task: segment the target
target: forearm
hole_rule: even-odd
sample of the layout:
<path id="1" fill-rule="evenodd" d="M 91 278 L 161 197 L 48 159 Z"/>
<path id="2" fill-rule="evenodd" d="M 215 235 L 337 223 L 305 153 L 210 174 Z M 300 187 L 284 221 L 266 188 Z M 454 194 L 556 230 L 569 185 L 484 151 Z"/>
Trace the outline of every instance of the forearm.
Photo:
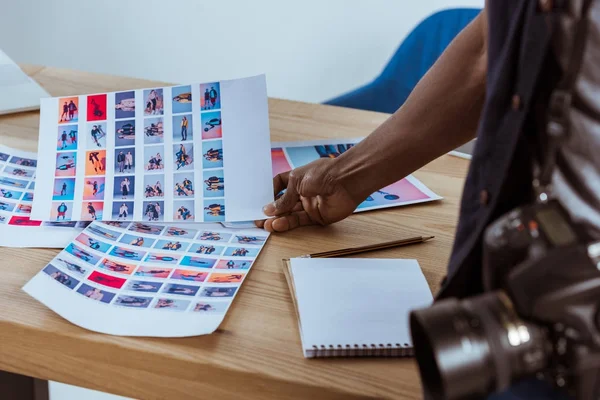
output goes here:
<path id="1" fill-rule="evenodd" d="M 332 170 L 354 196 L 361 201 L 371 193 L 404 177 L 425 164 L 475 137 L 477 127 L 485 96 L 485 85 L 487 65 L 487 25 L 485 9 L 473 22 L 462 31 L 417 85 L 407 100 L 390 118 L 359 144 L 338 158 Z"/>

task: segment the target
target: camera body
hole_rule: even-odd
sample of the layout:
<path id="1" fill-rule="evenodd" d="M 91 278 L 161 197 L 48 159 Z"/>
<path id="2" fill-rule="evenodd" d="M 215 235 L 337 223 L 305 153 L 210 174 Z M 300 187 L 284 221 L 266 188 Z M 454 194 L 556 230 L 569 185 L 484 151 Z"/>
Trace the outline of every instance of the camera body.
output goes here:
<path id="1" fill-rule="evenodd" d="M 505 389 L 520 379 L 534 376 L 540 379 L 546 379 L 580 399 L 596 399 L 600 391 L 600 243 L 591 243 L 584 229 L 571 221 L 567 213 L 557 201 L 551 200 L 518 208 L 504 215 L 486 229 L 484 240 L 483 274 L 485 293 L 462 301 L 454 299 L 442 300 L 428 309 L 412 311 L 410 319 L 415 351 L 426 392 L 434 399 L 478 398 Z"/>

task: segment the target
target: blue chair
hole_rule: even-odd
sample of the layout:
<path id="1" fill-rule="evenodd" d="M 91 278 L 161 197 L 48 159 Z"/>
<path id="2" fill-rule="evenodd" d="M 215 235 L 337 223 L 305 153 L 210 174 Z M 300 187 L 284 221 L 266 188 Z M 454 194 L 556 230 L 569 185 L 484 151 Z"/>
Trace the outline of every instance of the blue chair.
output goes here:
<path id="1" fill-rule="evenodd" d="M 448 45 L 461 30 L 476 17 L 481 10 L 470 8 L 460 8 L 441 11 L 428 17 L 415 28 L 401 44 L 381 74 L 372 82 L 353 91 L 328 101 L 324 104 L 389 113 L 395 112 L 404 102 L 417 83 L 439 57 Z"/>

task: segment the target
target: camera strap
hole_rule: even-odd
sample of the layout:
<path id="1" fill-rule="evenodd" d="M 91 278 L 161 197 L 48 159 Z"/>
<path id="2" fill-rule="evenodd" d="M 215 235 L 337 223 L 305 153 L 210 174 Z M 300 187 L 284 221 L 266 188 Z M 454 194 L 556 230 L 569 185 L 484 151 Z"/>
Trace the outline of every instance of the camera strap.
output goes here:
<path id="1" fill-rule="evenodd" d="M 555 88 L 551 93 L 546 114 L 546 123 L 544 131 L 545 141 L 544 153 L 540 158 L 539 168 L 535 171 L 534 188 L 538 202 L 546 202 L 549 198 L 552 176 L 555 166 L 565 162 L 559 150 L 570 134 L 570 114 L 573 101 L 573 94 L 576 82 L 582 63 L 584 55 L 588 28 L 588 12 L 593 0 L 583 0 L 578 20 L 575 25 L 575 31 L 570 36 L 570 40 L 564 47 L 570 49 L 569 63 L 561 78 Z M 594 203 L 599 202 L 592 196 Z M 560 23 L 557 19 L 554 23 Z"/>

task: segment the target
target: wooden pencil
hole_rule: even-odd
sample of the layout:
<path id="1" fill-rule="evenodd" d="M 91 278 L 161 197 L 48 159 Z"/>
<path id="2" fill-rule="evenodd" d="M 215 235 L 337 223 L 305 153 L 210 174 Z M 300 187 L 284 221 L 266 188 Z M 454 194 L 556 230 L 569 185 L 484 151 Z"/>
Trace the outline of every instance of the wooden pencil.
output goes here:
<path id="1" fill-rule="evenodd" d="M 422 237 L 424 236 L 419 236 L 410 238 L 387 242 L 351 248 L 341 249 L 304 255 L 303 258 L 328 258 L 345 256 L 350 255 L 391 248 L 421 243 L 432 239 L 435 237 L 433 236 Z"/>

